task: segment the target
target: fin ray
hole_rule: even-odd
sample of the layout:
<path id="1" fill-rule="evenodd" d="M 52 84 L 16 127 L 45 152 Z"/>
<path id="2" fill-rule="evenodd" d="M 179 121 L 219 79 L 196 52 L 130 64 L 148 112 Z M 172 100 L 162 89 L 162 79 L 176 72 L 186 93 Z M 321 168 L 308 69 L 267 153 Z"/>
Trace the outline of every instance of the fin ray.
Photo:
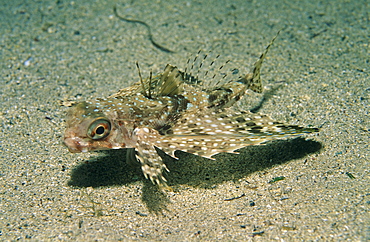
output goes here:
<path id="1" fill-rule="evenodd" d="M 286 125 L 282 123 L 274 121 L 266 115 L 256 114 L 247 111 L 233 112 L 227 109 L 215 110 L 195 110 L 184 115 L 173 128 L 166 134 L 156 141 L 156 145 L 164 151 L 173 155 L 175 150 L 179 150 L 209 158 L 215 154 L 223 152 L 232 152 L 243 147 L 260 144 L 275 139 L 284 139 L 290 137 L 298 136 L 307 133 L 317 132 L 319 129 L 311 128 L 305 128 L 293 125 Z"/>

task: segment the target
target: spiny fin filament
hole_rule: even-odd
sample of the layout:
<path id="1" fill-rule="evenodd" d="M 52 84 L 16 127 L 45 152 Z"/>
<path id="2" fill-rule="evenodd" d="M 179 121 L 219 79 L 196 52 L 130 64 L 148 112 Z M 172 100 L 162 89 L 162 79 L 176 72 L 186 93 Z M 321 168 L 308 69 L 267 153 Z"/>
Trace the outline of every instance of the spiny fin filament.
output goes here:
<path id="1" fill-rule="evenodd" d="M 266 48 L 265 50 L 261 55 L 259 59 L 254 65 L 252 72 L 253 73 L 248 74 L 244 77 L 237 81 L 243 83 L 248 87 L 246 88 L 250 89 L 255 92 L 260 93 L 263 91 L 263 87 L 262 82 L 260 78 L 260 72 L 262 64 L 267 54 L 269 49 L 272 45 L 279 34 L 280 32 L 279 30 L 273 39 L 272 39 L 270 43 Z"/>

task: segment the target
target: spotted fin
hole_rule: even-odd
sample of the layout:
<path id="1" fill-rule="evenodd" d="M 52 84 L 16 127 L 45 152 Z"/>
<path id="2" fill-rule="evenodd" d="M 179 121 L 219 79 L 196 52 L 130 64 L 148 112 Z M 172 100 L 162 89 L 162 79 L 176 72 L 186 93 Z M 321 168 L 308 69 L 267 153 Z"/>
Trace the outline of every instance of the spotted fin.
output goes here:
<path id="1" fill-rule="evenodd" d="M 271 140 L 280 139 L 296 136 L 306 133 L 318 132 L 318 129 L 312 128 L 305 128 L 293 125 L 287 125 L 274 121 L 266 115 L 260 115 L 245 111 L 233 113 L 229 110 L 216 110 L 218 111 L 201 110 L 190 112 L 181 119 L 174 127 L 170 133 L 156 140 L 156 146 L 173 155 L 175 150 L 179 150 L 209 158 L 218 153 L 225 152 L 234 153 L 233 151 L 246 146 L 260 144 Z"/>
<path id="2" fill-rule="evenodd" d="M 265 50 L 261 55 L 259 59 L 254 65 L 252 73 L 248 74 L 236 81 L 230 81 L 223 84 L 219 86 L 216 86 L 211 89 L 205 89 L 209 95 L 209 103 L 208 108 L 226 108 L 230 107 L 244 96 L 247 89 L 260 93 L 263 91 L 262 80 L 261 82 L 260 73 L 261 67 L 269 49 L 273 43 L 279 33 L 275 36 Z"/>
<path id="3" fill-rule="evenodd" d="M 160 78 L 159 85 L 157 85 L 159 96 L 171 96 L 179 94 L 182 92 L 183 79 L 183 75 L 180 72 L 177 67 L 167 64 Z"/>
<path id="4" fill-rule="evenodd" d="M 136 157 L 140 161 L 142 170 L 145 178 L 149 179 L 154 183 L 159 184 L 166 181 L 163 175 L 163 170 L 169 171 L 166 166 L 163 162 L 161 157 L 158 154 L 156 148 L 153 143 L 153 141 L 159 139 L 160 135 L 156 130 L 145 127 L 143 128 L 137 128 L 134 130 L 134 134 L 137 138 L 137 144 L 136 148 L 137 152 Z"/>
<path id="5" fill-rule="evenodd" d="M 152 98 L 164 96 L 172 96 L 180 94 L 183 90 L 183 73 L 179 71 L 177 67 L 167 64 L 162 74 L 157 75 L 153 77 L 145 78 L 147 79 L 142 79 L 139 73 L 140 81 L 136 82 L 131 86 L 120 90 L 116 93 L 107 98 L 126 97 L 136 95 L 137 93 L 141 93 L 148 98 Z M 140 68 L 138 72 L 140 73 Z"/>

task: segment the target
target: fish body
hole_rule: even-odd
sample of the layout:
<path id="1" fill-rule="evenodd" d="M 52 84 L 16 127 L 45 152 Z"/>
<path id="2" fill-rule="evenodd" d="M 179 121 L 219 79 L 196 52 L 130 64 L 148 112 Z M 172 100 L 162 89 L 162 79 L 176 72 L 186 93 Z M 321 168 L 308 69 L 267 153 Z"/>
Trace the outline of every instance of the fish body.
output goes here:
<path id="1" fill-rule="evenodd" d="M 236 111 L 230 108 L 236 102 L 242 98 L 248 88 L 256 92 L 262 92 L 262 84 L 260 78 L 260 69 L 265 56 L 275 37 L 255 64 L 250 74 L 245 75 L 234 81 L 227 82 L 214 86 L 208 86 L 204 85 L 205 80 L 200 80 L 186 72 L 182 72 L 175 66 L 167 65 L 161 74 L 140 81 L 107 98 L 103 98 L 79 103 L 70 108 L 67 115 L 64 142 L 71 152 L 84 152 L 100 150 L 130 148 L 127 159 L 135 157 L 139 160 L 145 177 L 158 184 L 166 181 L 163 175 L 164 170 L 169 171 L 156 151 L 160 149 L 175 158 L 175 151 L 180 150 L 208 158 L 223 151 L 233 153 L 237 149 L 250 145 L 257 145 L 270 140 L 285 138 L 318 131 L 316 128 L 306 128 L 293 125 L 288 125 L 274 121 L 265 115 L 252 113 L 248 111 Z"/>

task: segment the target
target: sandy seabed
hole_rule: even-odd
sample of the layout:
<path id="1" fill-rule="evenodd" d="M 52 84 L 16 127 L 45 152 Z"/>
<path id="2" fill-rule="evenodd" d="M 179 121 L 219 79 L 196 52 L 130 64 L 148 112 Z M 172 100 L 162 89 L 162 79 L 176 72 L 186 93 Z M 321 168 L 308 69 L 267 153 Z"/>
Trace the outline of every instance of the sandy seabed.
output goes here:
<path id="1" fill-rule="evenodd" d="M 34 241 L 62 240 L 109 241 L 123 240 L 166 241 L 366 241 L 370 239 L 369 133 L 370 129 L 369 106 L 370 91 L 369 72 L 369 7 L 367 1 L 300 1 L 296 4 L 289 1 L 213 1 L 212 5 L 202 1 L 128 1 L 1 1 L 0 6 L 1 55 L 0 170 L 0 240 L 9 241 L 30 239 Z M 165 159 L 171 171 L 167 176 L 171 189 L 160 191 L 143 177 L 138 166 L 125 163 L 125 150 L 78 154 L 71 154 L 62 144 L 66 107 L 59 105 L 64 100 L 78 101 L 107 96 L 139 80 L 134 61 L 139 61 L 144 76 L 150 71 L 159 72 L 168 64 L 183 67 L 189 56 L 203 49 L 221 54 L 221 59 L 230 60 L 240 73 L 246 73 L 279 29 L 280 34 L 271 49 L 262 69 L 262 76 L 268 97 L 259 111 L 280 121 L 303 126 L 320 127 L 320 133 L 300 138 L 271 142 L 263 146 L 246 147 L 240 150 L 240 154 L 219 154 L 214 161 L 179 152 L 179 160 Z M 144 21 L 150 25 L 155 41 L 176 52 L 167 53 L 153 46 L 143 25 L 121 21 L 112 14 L 114 4 L 121 15 Z M 261 100 L 262 95 L 250 94 L 241 105 L 248 110 Z M 269 183 L 272 178 L 284 176 L 285 180 Z"/>

